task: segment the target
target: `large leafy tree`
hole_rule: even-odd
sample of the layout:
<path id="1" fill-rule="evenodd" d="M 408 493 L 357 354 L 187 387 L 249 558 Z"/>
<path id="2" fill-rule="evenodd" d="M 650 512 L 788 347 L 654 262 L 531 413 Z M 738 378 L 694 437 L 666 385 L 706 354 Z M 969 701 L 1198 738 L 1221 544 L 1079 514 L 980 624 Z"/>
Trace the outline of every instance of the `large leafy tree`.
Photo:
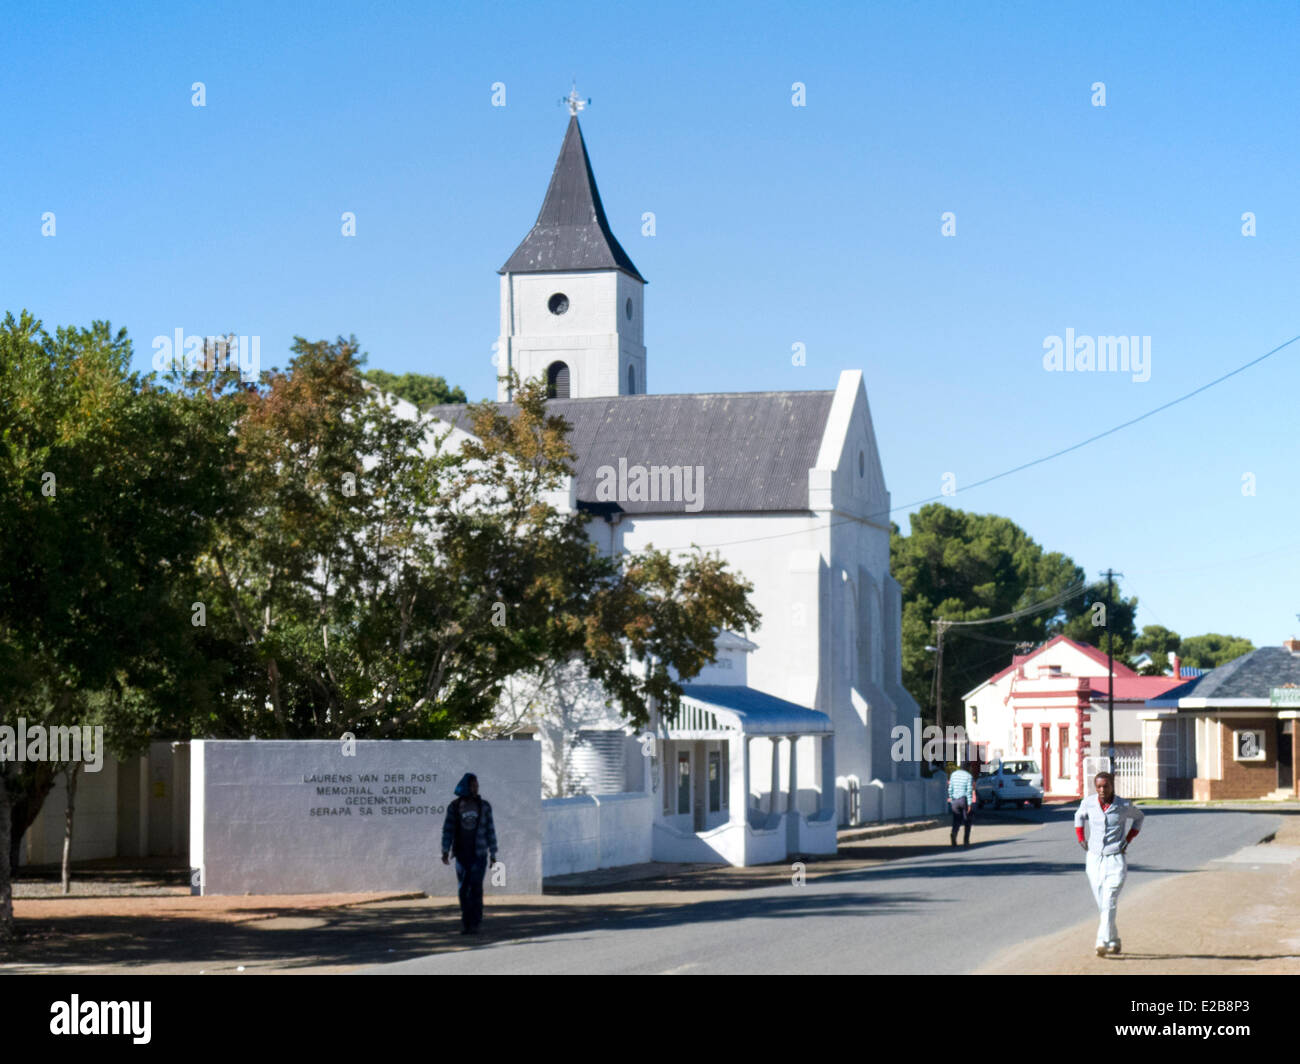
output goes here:
<path id="1" fill-rule="evenodd" d="M 1213 633 L 1190 637 L 1182 640 L 1178 650 L 1183 663 L 1198 668 L 1211 669 L 1216 668 L 1256 649 L 1252 642 L 1245 638 Z"/>
<path id="2" fill-rule="evenodd" d="M 422 411 L 434 405 L 449 404 L 462 404 L 467 402 L 466 394 L 459 386 L 450 386 L 443 376 L 409 373 L 399 375 L 378 368 L 366 370 L 362 374 L 363 378 L 386 392 L 410 402 Z"/>
<path id="3" fill-rule="evenodd" d="M 910 535 L 904 536 L 895 524 L 891 541 L 891 568 L 903 591 L 902 645 L 903 681 L 929 720 L 934 715 L 937 654 L 925 648 L 936 645 L 936 621 L 983 621 L 1019 612 L 1039 603 L 1057 601 L 1052 607 L 996 623 L 946 628 L 943 642 L 942 701 L 944 723 L 962 720 L 960 695 L 1009 662 L 1017 646 L 1026 648 L 1062 632 L 1078 640 L 1102 646 L 1107 629 L 1097 605 L 1105 601 L 1105 584 L 1088 583 L 1084 572 L 1069 556 L 1045 550 L 1022 529 L 1006 517 L 970 513 L 931 503 L 910 516 Z M 1115 652 L 1119 661 L 1132 636 L 1132 619 L 1137 600 L 1116 595 L 1107 619 L 1116 638 Z"/>
<path id="4" fill-rule="evenodd" d="M 354 338 L 315 342 L 298 338 L 289 370 L 267 374 L 261 389 L 246 393 L 237 431 L 243 494 L 256 503 L 221 526 L 202 568 L 214 637 L 241 641 L 244 653 L 213 728 L 221 735 L 442 738 L 487 720 L 509 676 L 557 661 L 578 660 L 618 699 L 630 720 L 645 720 L 648 698 L 673 699 L 680 689 L 671 672 L 686 680 L 711 658 L 716 630 L 757 623 L 743 585 L 715 558 L 697 555 L 678 562 L 657 551 L 624 558 L 601 557 L 585 533 L 586 514 L 560 511 L 548 500 L 571 468 L 566 422 L 548 413 L 541 382 L 519 386 L 512 409 L 485 402 L 471 408 L 473 436 L 454 442 L 432 433 L 428 421 L 400 418 L 383 395 L 360 385 L 361 354 Z"/>
<path id="5" fill-rule="evenodd" d="M 181 731 L 210 669 L 200 652 L 182 579 L 207 541 L 209 525 L 231 501 L 223 468 L 234 447 L 220 408 L 130 372 L 131 347 L 124 331 L 113 333 L 106 321 L 49 333 L 27 312 L 0 322 L 0 670 L 0 722 L 13 726 L 18 716 L 42 727 L 104 722 L 110 751 L 130 757 L 153 731 Z M 34 819 L 62 766 L 46 761 L 0 764 L 0 935 L 11 929 L 9 875 L 22 834 Z"/>
<path id="6" fill-rule="evenodd" d="M 1254 645 L 1246 638 L 1212 633 L 1185 638 L 1180 637 L 1178 633 L 1159 625 L 1147 625 L 1134 641 L 1134 653 L 1148 652 L 1154 661 L 1142 671 L 1150 675 L 1163 675 L 1167 667 L 1168 655 L 1172 651 L 1179 656 L 1182 664 L 1198 668 L 1213 669 L 1255 649 Z"/>
<path id="7" fill-rule="evenodd" d="M 1141 669 L 1144 675 L 1162 675 L 1167 667 L 1168 654 L 1180 650 L 1181 638 L 1178 633 L 1160 625 L 1148 625 L 1143 627 L 1141 633 L 1135 637 L 1132 648 L 1134 657 L 1146 652 L 1152 658 L 1151 663 Z"/>

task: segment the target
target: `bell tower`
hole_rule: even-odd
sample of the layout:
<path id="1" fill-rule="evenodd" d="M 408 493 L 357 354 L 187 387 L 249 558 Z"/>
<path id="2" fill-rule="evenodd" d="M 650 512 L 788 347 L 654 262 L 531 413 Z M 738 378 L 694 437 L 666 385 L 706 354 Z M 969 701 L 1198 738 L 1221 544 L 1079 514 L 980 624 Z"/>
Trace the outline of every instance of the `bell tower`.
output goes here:
<path id="1" fill-rule="evenodd" d="M 499 272 L 501 276 L 501 330 L 498 351 L 502 374 L 510 366 L 524 379 L 542 376 L 552 397 L 582 398 L 646 393 L 646 357 L 643 326 L 644 279 L 611 232 L 594 179 L 577 115 L 583 105 L 574 92 L 567 99 L 571 119 L 536 223 Z M 498 381 L 498 400 L 509 400 L 506 381 Z"/>

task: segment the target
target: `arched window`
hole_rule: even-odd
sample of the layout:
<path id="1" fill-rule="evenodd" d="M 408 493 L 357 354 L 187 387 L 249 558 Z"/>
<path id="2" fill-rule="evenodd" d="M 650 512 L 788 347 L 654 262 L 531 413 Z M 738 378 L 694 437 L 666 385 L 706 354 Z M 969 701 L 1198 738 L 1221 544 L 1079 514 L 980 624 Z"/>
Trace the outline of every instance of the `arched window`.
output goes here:
<path id="1" fill-rule="evenodd" d="M 549 365 L 547 372 L 547 394 L 549 398 L 570 398 L 570 373 L 568 365 L 560 360 Z"/>
<path id="2" fill-rule="evenodd" d="M 627 370 L 627 391 L 629 395 L 636 394 L 635 377 L 635 372 L 634 367 L 629 366 Z"/>

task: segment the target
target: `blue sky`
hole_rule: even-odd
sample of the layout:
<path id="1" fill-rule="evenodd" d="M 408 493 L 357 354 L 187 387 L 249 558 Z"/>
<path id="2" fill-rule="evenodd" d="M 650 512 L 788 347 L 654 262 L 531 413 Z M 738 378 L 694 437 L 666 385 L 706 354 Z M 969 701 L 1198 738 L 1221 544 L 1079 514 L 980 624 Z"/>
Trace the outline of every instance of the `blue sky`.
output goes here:
<path id="1" fill-rule="evenodd" d="M 499 268 L 533 223 L 564 131 L 570 79 L 593 101 L 581 121 L 612 228 L 647 280 L 648 387 L 655 392 L 831 389 L 843 368 L 864 370 L 888 485 L 896 505 L 938 494 L 947 472 L 958 487 L 1059 449 L 1170 400 L 1300 333 L 1300 73 L 1300 8 L 1295 4 L 733 4 L 579 5 L 77 4 L 7 9 L 6 65 L 0 69 L 0 310 L 32 309 L 50 327 L 105 318 L 129 330 L 144 369 L 156 334 L 232 332 L 261 336 L 263 364 L 285 364 L 292 336 L 358 335 L 376 368 L 440 373 L 478 399 L 493 392 Z M 1005 514 L 1093 574 L 1112 565 L 1143 604 L 1139 619 L 1190 634 L 1221 630 L 1273 645 L 1300 628 L 1300 469 L 1296 445 L 1300 342 L 1201 396 L 1080 451 L 949 500 L 964 509 Z M 1044 339 L 1074 334 L 1151 336 L 1151 376 L 1045 371 Z M 356 212 L 357 237 L 340 236 L 341 212 Z M 191 107 L 192 82 L 206 83 L 206 107 Z M 956 213 L 956 236 L 940 236 L 942 212 Z M 791 106 L 793 82 L 805 83 L 807 107 Z M 506 107 L 491 106 L 492 83 L 506 84 Z M 641 236 L 642 212 L 656 213 L 656 235 Z M 791 366 L 791 344 L 806 345 L 807 365 Z M 56 236 L 40 235 L 45 211 L 56 213 Z M 1106 107 L 1091 105 L 1096 81 L 1106 84 Z M 1241 234 L 1249 210 L 1258 234 Z"/>

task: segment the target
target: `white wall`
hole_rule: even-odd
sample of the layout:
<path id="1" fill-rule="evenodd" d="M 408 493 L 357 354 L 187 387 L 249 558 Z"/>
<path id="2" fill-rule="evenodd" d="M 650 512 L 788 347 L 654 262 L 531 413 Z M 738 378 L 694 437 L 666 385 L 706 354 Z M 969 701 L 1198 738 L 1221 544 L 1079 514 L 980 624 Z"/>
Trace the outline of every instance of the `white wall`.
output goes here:
<path id="1" fill-rule="evenodd" d="M 651 858 L 652 825 L 654 818 L 654 798 L 647 793 L 627 793 L 615 795 L 575 797 L 543 800 L 543 875 L 547 877 L 597 869 L 649 862 Z"/>
<path id="2" fill-rule="evenodd" d="M 432 895 L 451 895 L 458 891 L 453 867 L 440 864 L 443 814 L 464 771 L 478 774 L 481 794 L 491 805 L 507 883 L 499 888 L 485 880 L 485 893 L 540 894 L 542 873 L 541 750 L 538 743 L 505 740 L 472 742 L 436 741 L 357 741 L 352 758 L 334 741 L 197 741 L 191 744 L 191 865 L 202 870 L 204 894 L 361 892 L 383 890 L 419 890 Z M 318 787 L 368 787 L 370 795 L 318 794 Z M 417 787 L 420 794 L 385 794 L 384 787 Z M 337 815 L 313 815 L 313 809 L 343 810 Z M 340 781 L 312 780 L 312 776 L 338 776 Z M 375 782 L 362 783 L 362 776 L 378 776 Z"/>
<path id="3" fill-rule="evenodd" d="M 71 859 L 77 861 L 114 857 L 117 852 L 117 805 L 118 761 L 105 755 L 100 772 L 88 772 L 83 768 L 79 775 L 76 791 Z M 25 834 L 25 845 L 19 846 L 24 865 L 61 864 L 67 802 L 65 777 L 60 772 L 35 821 Z"/>

